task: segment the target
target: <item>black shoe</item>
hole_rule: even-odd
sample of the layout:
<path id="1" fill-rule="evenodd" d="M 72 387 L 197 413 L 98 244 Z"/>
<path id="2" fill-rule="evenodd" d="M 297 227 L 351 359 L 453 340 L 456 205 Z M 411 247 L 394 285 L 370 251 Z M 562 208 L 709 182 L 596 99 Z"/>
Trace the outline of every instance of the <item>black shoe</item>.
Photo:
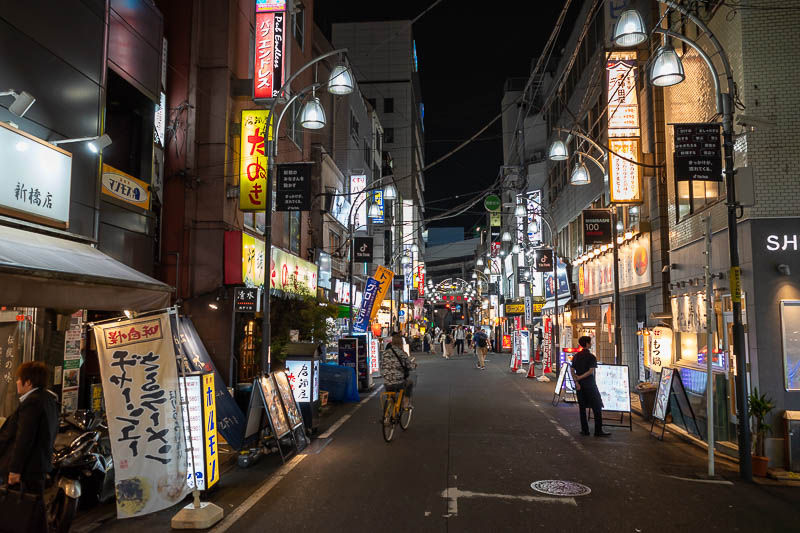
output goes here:
<path id="1" fill-rule="evenodd" d="M 603 431 L 599 432 L 601 433 L 595 433 L 595 437 L 610 437 L 611 435 L 611 433 Z"/>
<path id="2" fill-rule="evenodd" d="M 589 436 L 590 435 L 589 431 L 580 431 L 580 435 L 587 436 Z"/>

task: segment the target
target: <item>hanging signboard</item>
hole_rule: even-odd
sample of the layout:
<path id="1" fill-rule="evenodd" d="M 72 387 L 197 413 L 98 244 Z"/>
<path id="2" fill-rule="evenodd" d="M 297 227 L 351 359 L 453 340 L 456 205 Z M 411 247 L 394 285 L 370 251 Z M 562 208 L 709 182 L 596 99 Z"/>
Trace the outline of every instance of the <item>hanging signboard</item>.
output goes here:
<path id="1" fill-rule="evenodd" d="M 495 211 L 490 211 L 490 227 L 498 227 L 502 226 L 502 216 L 500 210 Z"/>
<path id="2" fill-rule="evenodd" d="M 384 194 L 383 189 L 377 189 L 373 191 L 371 197 L 372 201 L 377 207 L 379 211 L 380 215 L 376 217 L 371 217 L 372 222 L 375 224 L 383 224 L 385 220 L 384 217 L 385 214 L 384 209 Z"/>
<path id="3" fill-rule="evenodd" d="M 630 413 L 631 410 L 628 365 L 619 365 L 599 364 L 596 369 L 595 374 L 597 387 L 600 393 L 604 410 Z"/>
<path id="4" fill-rule="evenodd" d="M 662 371 L 662 367 L 672 364 L 673 330 L 667 327 L 658 326 L 654 328 L 649 336 L 650 342 L 649 356 L 650 370 L 657 373 Z"/>
<path id="5" fill-rule="evenodd" d="M 178 503 L 188 494 L 186 454 L 183 421 L 180 411 L 180 398 L 175 348 L 169 314 L 164 313 L 144 318 L 94 325 L 97 346 L 115 470 L 115 487 L 118 518 L 126 518 L 156 512 Z"/>
<path id="6" fill-rule="evenodd" d="M 643 233 L 635 239 L 618 246 L 619 270 L 619 286 L 621 291 L 633 290 L 650 286 L 651 282 L 650 239 L 649 233 Z M 578 292 L 584 299 L 597 297 L 613 293 L 613 253 L 609 251 L 588 260 L 578 268 Z"/>
<path id="7" fill-rule="evenodd" d="M 285 57 L 286 29 L 288 25 L 286 21 L 286 0 L 256 0 L 255 12 L 254 75 L 253 73 L 254 100 L 258 101 L 278 97 L 278 93 L 284 82 L 285 70 Z"/>
<path id="8" fill-rule="evenodd" d="M 149 184 L 130 175 L 116 169 L 104 163 L 102 166 L 102 193 L 108 196 L 135 206 L 148 211 L 150 207 L 150 188 Z"/>
<path id="9" fill-rule="evenodd" d="M 351 175 L 350 180 L 350 204 L 356 207 L 352 209 L 351 221 L 353 227 L 353 231 L 358 231 L 366 228 L 367 222 L 367 203 L 366 198 L 368 193 L 364 192 L 367 187 L 367 176 L 362 174 L 357 175 Z"/>
<path id="10" fill-rule="evenodd" d="M 606 245 L 612 243 L 612 213 L 604 209 L 587 209 L 582 212 L 583 228 L 583 242 L 584 246 L 593 246 Z"/>
<path id="11" fill-rule="evenodd" d="M 640 161 L 639 152 L 640 142 L 638 138 L 613 138 L 608 141 L 611 149 L 609 168 L 610 200 L 612 204 L 642 203 L 642 190 L 641 167 L 635 163 Z"/>
<path id="12" fill-rule="evenodd" d="M 536 272 L 551 272 L 553 269 L 553 249 L 536 249 L 534 252 L 534 263 L 533 267 Z"/>
<path id="13" fill-rule="evenodd" d="M 565 263 L 559 258 L 557 261 L 558 296 L 560 299 L 572 297 Z M 555 298 L 556 290 L 556 280 L 553 272 L 547 272 L 545 275 L 544 291 L 546 300 L 550 300 Z"/>
<path id="14" fill-rule="evenodd" d="M 635 51 L 615 51 L 610 54 L 606 64 L 608 105 L 607 114 L 609 137 L 639 137 L 639 125 L 638 94 L 636 90 L 637 56 Z"/>
<path id="15" fill-rule="evenodd" d="M 719 125 L 712 123 L 702 123 L 698 124 L 674 124 L 674 168 L 675 178 L 679 181 L 702 181 L 719 182 L 723 181 L 722 172 L 722 157 Z"/>
<path id="16" fill-rule="evenodd" d="M 240 287 L 236 287 L 234 290 L 234 312 L 238 313 L 243 312 L 251 313 L 260 311 L 260 289 L 256 288 Z"/>
<path id="17" fill-rule="evenodd" d="M 527 193 L 527 224 L 528 242 L 532 245 L 537 246 L 543 241 L 541 214 L 541 190 L 535 190 Z"/>
<path id="18" fill-rule="evenodd" d="M 7 124 L 0 121 L 0 204 L 0 213 L 66 229 L 69 219 L 72 154 Z"/>
<path id="19" fill-rule="evenodd" d="M 243 110 L 241 118 L 241 135 L 239 174 L 239 209 L 246 212 L 265 211 L 269 196 L 266 189 L 268 158 L 266 152 L 266 144 L 265 139 L 272 140 L 273 136 L 271 118 L 268 110 Z"/>
<path id="20" fill-rule="evenodd" d="M 291 163 L 277 165 L 276 182 L 276 195 L 275 212 L 310 211 L 311 207 L 311 173 L 313 163 Z"/>
<path id="21" fill-rule="evenodd" d="M 354 241 L 353 260 L 356 263 L 372 263 L 373 257 L 374 242 L 372 237 L 355 237 Z"/>

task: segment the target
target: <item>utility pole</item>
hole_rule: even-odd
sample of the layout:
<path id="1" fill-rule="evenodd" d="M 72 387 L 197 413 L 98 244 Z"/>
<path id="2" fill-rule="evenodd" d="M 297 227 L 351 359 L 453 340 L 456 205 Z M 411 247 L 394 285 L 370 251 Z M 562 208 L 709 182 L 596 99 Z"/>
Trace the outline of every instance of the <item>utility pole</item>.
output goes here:
<path id="1" fill-rule="evenodd" d="M 708 455 L 708 474 L 711 478 L 715 475 L 714 452 L 715 439 L 714 432 L 714 418 L 713 414 L 714 400 L 714 381 L 712 371 L 712 366 L 714 339 L 714 327 L 715 323 L 714 314 L 712 278 L 711 270 L 712 236 L 711 216 L 705 218 L 706 225 L 705 234 L 705 247 L 706 263 L 704 271 L 705 283 L 707 344 L 706 345 L 706 368 L 707 374 L 706 385 L 707 407 L 707 433 Z"/>

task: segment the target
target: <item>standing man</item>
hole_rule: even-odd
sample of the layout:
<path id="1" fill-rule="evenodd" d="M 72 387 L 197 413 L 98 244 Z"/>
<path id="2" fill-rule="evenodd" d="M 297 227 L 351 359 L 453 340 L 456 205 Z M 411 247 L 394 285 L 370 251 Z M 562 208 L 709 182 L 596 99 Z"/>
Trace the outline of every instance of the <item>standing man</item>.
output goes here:
<path id="1" fill-rule="evenodd" d="M 44 363 L 38 361 L 22 363 L 18 368 L 16 384 L 20 403 L 17 409 L 6 421 L 0 430 L 0 471 L 3 475 L 7 474 L 8 485 L 23 483 L 26 491 L 40 493 L 44 490 L 46 474 L 52 470 L 52 459 L 54 442 L 58 428 L 58 409 L 55 395 L 47 390 L 48 372 Z"/>
<path id="2" fill-rule="evenodd" d="M 464 346 L 465 334 L 463 326 L 458 326 L 455 332 L 455 350 L 457 354 L 463 354 L 464 350 Z"/>
<path id="3" fill-rule="evenodd" d="M 487 354 L 489 342 L 487 334 L 482 328 L 478 328 L 475 333 L 474 338 L 476 346 L 476 350 L 478 361 L 476 367 L 480 369 L 485 369 L 485 359 Z"/>
<path id="4" fill-rule="evenodd" d="M 599 437 L 609 437 L 611 434 L 602 430 L 602 400 L 596 384 L 595 373 L 597 362 L 595 355 L 589 350 L 591 346 L 591 336 L 581 336 L 578 341 L 582 349 L 573 358 L 570 373 L 575 384 L 579 408 L 581 428 L 581 434 L 588 436 L 589 432 L 586 409 L 591 408 L 595 419 L 594 436 Z"/>

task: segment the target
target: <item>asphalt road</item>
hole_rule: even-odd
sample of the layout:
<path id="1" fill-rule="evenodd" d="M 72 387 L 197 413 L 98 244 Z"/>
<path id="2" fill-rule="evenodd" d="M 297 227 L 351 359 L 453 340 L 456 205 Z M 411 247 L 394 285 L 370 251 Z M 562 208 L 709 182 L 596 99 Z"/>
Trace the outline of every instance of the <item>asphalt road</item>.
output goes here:
<path id="1" fill-rule="evenodd" d="M 668 434 L 663 442 L 649 436 L 649 426 L 634 414 L 633 429 L 609 428 L 613 435 L 606 439 L 580 436 L 577 408 L 572 404 L 551 405 L 554 383 L 542 383 L 508 371 L 509 355 L 490 354 L 486 371 L 476 370 L 473 356 L 464 355 L 447 361 L 434 355 L 416 354 L 419 365 L 412 423 L 408 431 L 397 429 L 394 440 L 388 444 L 382 439 L 377 395 L 364 394 L 362 404 L 338 407 L 332 414 L 342 423 L 328 422 L 331 439 L 317 439 L 318 453 L 301 454 L 282 467 L 274 456 L 247 470 L 235 468 L 223 475 L 219 490 L 206 498 L 225 508 L 225 519 L 210 531 L 241 533 L 272 531 L 426 532 L 605 531 L 623 532 L 690 531 L 800 531 L 800 488 L 740 483 L 734 465 L 722 460 L 717 463 L 718 479 L 711 483 L 696 474 L 705 472 L 705 452 Z M 84 521 L 79 531 L 166 531 L 176 508 L 145 517 L 123 520 Z M 532 490 L 530 483 L 541 480 L 560 480 L 580 483 L 592 490 L 587 496 L 553 497 Z"/>

